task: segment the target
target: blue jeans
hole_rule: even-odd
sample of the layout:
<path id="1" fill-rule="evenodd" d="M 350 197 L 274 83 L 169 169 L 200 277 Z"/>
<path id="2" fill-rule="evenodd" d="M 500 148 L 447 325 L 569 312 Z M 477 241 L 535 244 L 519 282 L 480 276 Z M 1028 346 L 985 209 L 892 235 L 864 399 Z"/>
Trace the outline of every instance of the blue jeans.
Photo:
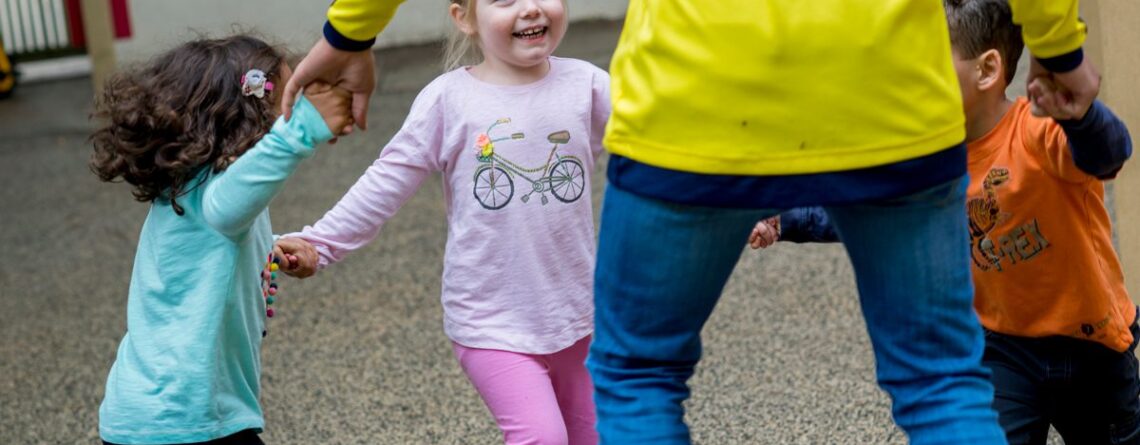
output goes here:
<path id="1" fill-rule="evenodd" d="M 701 356 L 700 332 L 716 304 L 756 221 L 779 211 L 698 207 L 648 199 L 611 186 L 605 196 L 595 281 L 596 332 L 587 363 L 594 380 L 599 434 L 604 444 L 688 444 L 690 439 L 681 403 L 690 396 L 687 384 Z M 903 198 L 827 209 L 854 266 L 862 308 L 877 362 L 877 382 L 892 397 L 894 421 L 909 435 L 912 444 L 1006 444 L 991 404 L 993 393 L 988 371 L 980 364 L 984 348 L 983 331 L 973 310 L 965 206 L 965 177 Z"/>
<path id="2" fill-rule="evenodd" d="M 1066 337 L 1025 338 L 987 331 L 983 363 L 992 370 L 995 389 L 994 406 L 1011 445 L 1044 445 L 1047 441 L 1049 426 L 1053 425 L 1068 444 L 1097 445 L 1140 445 L 1140 378 L 1135 350 L 1140 336 L 1140 327 L 1134 322 L 1131 329 L 1134 339 L 1129 349 L 1122 353 L 1090 341 Z"/>

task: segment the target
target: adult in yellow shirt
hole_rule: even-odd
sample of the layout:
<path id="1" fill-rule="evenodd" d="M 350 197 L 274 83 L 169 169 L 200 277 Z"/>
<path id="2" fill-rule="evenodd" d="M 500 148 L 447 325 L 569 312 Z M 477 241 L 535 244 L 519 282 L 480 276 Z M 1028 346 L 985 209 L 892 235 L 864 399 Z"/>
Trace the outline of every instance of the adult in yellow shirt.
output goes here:
<path id="1" fill-rule="evenodd" d="M 631 0 L 622 35 L 611 65 L 613 112 L 604 143 L 611 152 L 595 279 L 596 331 L 588 363 L 595 381 L 600 435 L 604 443 L 689 443 L 682 402 L 690 395 L 687 385 L 701 354 L 700 330 L 711 313 L 755 221 L 794 206 L 824 205 L 850 254 L 877 363 L 877 381 L 892 398 L 894 419 L 914 444 L 1005 444 L 991 407 L 993 389 L 981 364 L 982 332 L 972 308 L 964 202 L 966 162 L 963 117 L 943 9 L 938 0 L 810 0 L 796 3 L 776 0 Z M 1085 110 L 1099 91 L 1099 76 L 1080 50 L 1086 30 L 1077 17 L 1077 0 L 1009 0 L 1034 60 L 1031 77 L 1047 77 L 1061 87 L 1056 96 L 1042 99 Z M 285 91 L 289 95 L 314 78 L 341 84 L 365 101 L 372 87 L 371 41 L 393 15 L 399 0 L 338 0 L 330 9 L 324 37 L 300 64 Z M 365 102 L 356 104 L 356 122 L 364 124 Z"/>

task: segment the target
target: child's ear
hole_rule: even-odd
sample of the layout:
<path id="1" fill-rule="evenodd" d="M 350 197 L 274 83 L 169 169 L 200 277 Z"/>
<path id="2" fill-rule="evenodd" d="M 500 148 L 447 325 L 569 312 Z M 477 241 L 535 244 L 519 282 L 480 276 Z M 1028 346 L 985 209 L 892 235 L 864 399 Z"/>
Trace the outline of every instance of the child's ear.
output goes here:
<path id="1" fill-rule="evenodd" d="M 977 83 L 979 90 L 986 90 L 996 87 L 1005 89 L 1005 70 L 1003 58 L 997 49 L 989 49 L 982 54 L 977 58 L 978 62 L 977 68 L 979 77 Z"/>
<path id="2" fill-rule="evenodd" d="M 455 26 L 463 33 L 470 36 L 475 34 L 475 29 L 468 21 L 468 12 L 466 8 L 458 4 L 452 3 L 449 7 L 449 14 Z"/>

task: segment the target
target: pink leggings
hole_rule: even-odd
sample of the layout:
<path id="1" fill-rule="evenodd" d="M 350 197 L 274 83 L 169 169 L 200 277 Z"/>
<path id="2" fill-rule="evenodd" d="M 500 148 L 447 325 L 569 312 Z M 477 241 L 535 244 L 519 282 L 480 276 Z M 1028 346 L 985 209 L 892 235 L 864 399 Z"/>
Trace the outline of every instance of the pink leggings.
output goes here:
<path id="1" fill-rule="evenodd" d="M 497 421 L 507 445 L 593 445 L 598 443 L 598 435 L 595 429 L 595 417 L 592 382 L 584 364 L 591 337 L 586 337 L 566 349 L 551 354 L 535 355 L 496 350 L 468 348 L 453 342 L 454 351 L 463 369 Z"/>

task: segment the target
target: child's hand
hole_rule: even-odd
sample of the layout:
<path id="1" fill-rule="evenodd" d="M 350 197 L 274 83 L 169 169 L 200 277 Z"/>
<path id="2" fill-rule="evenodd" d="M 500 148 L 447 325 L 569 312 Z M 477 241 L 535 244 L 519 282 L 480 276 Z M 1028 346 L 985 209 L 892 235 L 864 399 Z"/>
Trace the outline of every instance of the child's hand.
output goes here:
<path id="1" fill-rule="evenodd" d="M 754 228 L 749 238 L 749 245 L 754 249 L 766 248 L 778 241 L 780 234 L 780 219 L 778 215 L 759 221 Z"/>
<path id="2" fill-rule="evenodd" d="M 1074 103 L 1068 92 L 1048 78 L 1040 77 L 1031 80 L 1027 85 L 1032 115 L 1039 117 L 1050 117 L 1056 120 L 1080 120 L 1088 111 L 1089 107 L 1082 108 Z"/>
<path id="3" fill-rule="evenodd" d="M 275 257 L 279 259 L 279 266 L 285 274 L 301 279 L 311 276 L 316 272 L 319 258 L 315 247 L 304 239 L 287 237 L 282 237 L 275 242 L 273 250 Z"/>
<path id="4" fill-rule="evenodd" d="M 351 92 L 342 88 L 332 86 L 326 83 L 317 81 L 309 84 L 304 90 L 304 95 L 323 117 L 326 124 L 332 133 L 337 137 L 346 135 L 352 132 L 353 120 L 350 107 L 352 98 Z M 332 142 L 335 143 L 335 137 Z"/>
<path id="5" fill-rule="evenodd" d="M 1070 71 L 1062 73 L 1052 73 L 1045 69 L 1036 58 L 1031 57 L 1029 74 L 1027 81 L 1027 92 L 1031 102 L 1034 106 L 1032 110 L 1036 116 L 1043 117 L 1048 116 L 1058 120 L 1079 120 L 1086 115 L 1100 91 L 1100 74 L 1089 58 L 1085 57 L 1079 66 Z"/>

